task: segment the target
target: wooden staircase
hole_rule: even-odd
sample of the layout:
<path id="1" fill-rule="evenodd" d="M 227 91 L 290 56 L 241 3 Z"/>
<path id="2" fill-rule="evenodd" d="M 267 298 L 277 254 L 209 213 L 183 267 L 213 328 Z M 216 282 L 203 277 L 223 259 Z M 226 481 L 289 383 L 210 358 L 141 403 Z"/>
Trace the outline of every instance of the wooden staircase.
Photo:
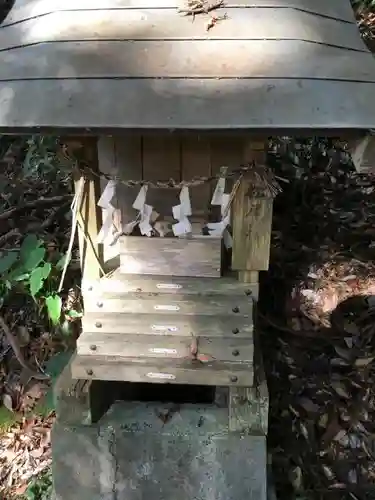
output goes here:
<path id="1" fill-rule="evenodd" d="M 252 386 L 254 378 L 253 310 L 258 291 L 257 284 L 240 283 L 234 277 L 218 278 L 187 278 L 171 276 L 126 275 L 119 273 L 109 279 L 105 278 L 84 288 L 85 315 L 83 319 L 83 331 L 77 342 L 77 355 L 73 373 L 79 378 L 89 378 L 105 380 L 125 380 L 135 382 L 144 382 L 241 386 Z"/>

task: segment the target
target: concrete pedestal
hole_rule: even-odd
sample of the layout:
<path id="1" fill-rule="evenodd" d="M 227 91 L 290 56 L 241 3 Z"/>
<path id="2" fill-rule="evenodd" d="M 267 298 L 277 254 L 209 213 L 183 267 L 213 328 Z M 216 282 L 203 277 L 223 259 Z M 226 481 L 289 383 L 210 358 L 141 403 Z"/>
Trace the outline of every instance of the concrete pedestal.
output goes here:
<path id="1" fill-rule="evenodd" d="M 266 458 L 266 440 L 265 436 L 244 435 L 228 431 L 228 409 L 211 406 L 183 405 L 175 410 L 168 422 L 163 417 L 171 406 L 155 403 L 118 402 L 114 404 L 110 409 L 96 424 L 66 423 L 60 417 L 54 426 L 52 436 L 53 472 L 56 500 L 266 500 L 267 469 Z"/>

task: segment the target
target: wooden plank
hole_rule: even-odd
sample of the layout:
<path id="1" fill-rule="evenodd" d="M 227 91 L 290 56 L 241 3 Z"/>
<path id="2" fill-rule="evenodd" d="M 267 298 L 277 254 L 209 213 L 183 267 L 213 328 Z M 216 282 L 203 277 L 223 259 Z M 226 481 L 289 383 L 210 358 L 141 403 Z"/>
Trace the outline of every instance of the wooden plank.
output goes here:
<path id="1" fill-rule="evenodd" d="M 252 338 L 224 338 L 190 337 L 147 335 L 133 335 L 84 331 L 77 341 L 77 355 L 114 356 L 122 357 L 126 361 L 130 362 L 130 358 L 185 359 L 191 359 L 192 341 L 197 342 L 199 355 L 204 356 L 204 360 L 215 361 L 221 361 L 237 363 L 253 361 L 253 349 Z"/>
<path id="2" fill-rule="evenodd" d="M 243 162 L 243 157 L 242 153 L 245 139 L 242 134 L 239 134 L 235 137 L 214 137 L 210 138 L 210 145 L 211 167 L 213 175 L 218 175 L 222 167 L 227 167 L 230 169 L 238 169 Z M 233 180 L 231 179 L 226 180 L 225 193 L 230 193 L 233 185 Z M 223 266 L 224 269 L 228 268 L 228 254 L 225 254 Z M 212 213 L 218 216 L 219 214 L 219 210 L 215 213 L 215 208 L 211 206 Z M 211 196 L 215 187 L 215 182 L 211 186 Z"/>
<path id="3" fill-rule="evenodd" d="M 133 180 L 137 181 L 142 180 L 143 173 L 142 160 L 142 138 L 140 134 L 133 137 L 125 136 L 112 138 L 114 144 L 115 154 L 115 162 L 117 174 L 122 181 L 126 181 Z M 132 206 L 136 198 L 139 188 L 130 188 L 120 182 L 117 187 L 118 198 L 118 202 L 121 213 L 122 227 L 134 220 L 138 213 Z"/>
<path id="4" fill-rule="evenodd" d="M 234 296 L 230 297 L 217 295 L 208 295 L 204 297 L 192 296 L 186 298 L 183 294 L 179 295 L 175 294 L 169 296 L 165 294 L 146 294 L 136 293 L 123 295 L 116 298 L 97 300 L 98 299 L 91 300 L 86 295 L 85 306 L 85 312 L 143 314 L 148 314 L 152 316 L 151 321 L 156 321 L 159 314 L 163 315 L 167 314 L 172 316 L 191 315 L 197 320 L 200 315 L 227 315 L 233 317 L 240 316 L 250 318 L 253 304 L 253 300 L 245 296 Z"/>
<path id="5" fill-rule="evenodd" d="M 300 41 L 286 40 L 203 40 L 96 42 L 55 42 L 19 48 L 1 53 L 0 80 L 98 78 L 245 78 L 253 81 L 261 78 L 278 79 L 288 78 L 293 79 L 333 80 L 375 82 L 375 70 L 372 56 L 367 52 L 357 52 Z M 151 148 L 151 142 L 144 145 L 144 154 L 149 154 L 144 160 L 145 171 L 154 172 L 158 169 L 152 165 L 160 163 L 160 158 L 168 153 L 168 164 L 179 165 L 179 152 L 175 144 L 173 157 L 172 148 L 176 138 L 172 136 L 167 139 L 168 145 L 154 141 Z M 147 153 L 149 147 L 151 152 Z"/>
<path id="6" fill-rule="evenodd" d="M 290 10 L 277 8 L 237 9 L 226 9 L 229 18 L 223 23 L 218 23 L 208 36 L 201 22 L 192 23 L 184 17 L 177 15 L 175 10 L 107 10 L 65 11 L 31 19 L 0 31 L 0 49 L 3 50 L 45 42 L 54 42 L 114 40 L 153 40 L 202 39 L 208 39 L 295 40 L 302 40 L 363 51 L 366 49 L 355 24 L 343 23 L 333 19 L 316 16 L 300 11 L 294 13 L 292 23 Z M 209 20 L 209 16 L 202 16 L 201 20 L 205 23 Z M 247 30 L 250 23 L 252 27 L 251 31 Z"/>
<path id="7" fill-rule="evenodd" d="M 116 161 L 114 143 L 113 138 L 108 136 L 100 136 L 97 142 L 98 158 L 98 162 L 100 170 L 104 173 L 110 176 L 117 176 Z M 102 177 L 101 182 L 102 191 L 106 185 L 108 181 Z M 116 192 L 113 200 L 117 199 Z"/>
<path id="8" fill-rule="evenodd" d="M 85 332 L 102 332 L 118 334 L 157 335 L 169 335 L 186 336 L 225 337 L 233 336 L 240 338 L 250 338 L 253 331 L 253 307 L 249 304 L 248 311 L 248 317 L 240 316 L 217 315 L 213 316 L 195 316 L 159 314 L 157 317 L 149 314 L 99 313 L 85 313 L 82 320 L 82 330 Z"/>
<path id="9" fill-rule="evenodd" d="M 140 274 L 209 277 L 220 277 L 221 271 L 221 239 L 207 236 L 203 237 L 185 238 L 153 238 L 129 236 L 121 238 L 120 271 L 126 274 Z"/>
<path id="10" fill-rule="evenodd" d="M 107 235 L 107 237 L 103 242 L 103 257 L 106 269 L 108 267 L 107 263 L 113 259 L 116 261 L 112 266 L 117 267 L 119 266 L 119 252 L 120 254 L 119 244 L 112 245 L 114 232 L 121 229 L 121 218 L 118 203 L 117 188 L 110 204 L 117 209 L 116 210 L 113 216 L 113 223 Z M 114 143 L 112 138 L 107 136 L 100 136 L 97 143 L 98 153 L 98 167 L 99 171 L 114 179 L 117 174 L 115 152 Z M 100 182 L 101 194 L 103 192 L 108 182 L 107 178 L 101 177 Z M 106 219 L 108 213 L 108 209 L 102 208 L 102 218 L 103 224 Z"/>
<path id="11" fill-rule="evenodd" d="M 78 221 L 78 235 L 81 267 L 83 280 L 96 280 L 101 277 L 103 266 L 103 250 L 102 245 L 97 243 L 97 236 L 102 225 L 101 212 L 97 204 L 100 194 L 100 178 L 98 174 L 97 143 L 95 138 L 87 138 L 83 140 L 82 157 L 83 166 L 88 165 L 93 173 L 83 175 L 81 170 L 76 169 L 74 173 L 74 181 L 76 194 L 82 189 L 82 194 L 78 209 L 77 217 Z M 81 187 L 83 182 L 83 190 Z"/>
<path id="12" fill-rule="evenodd" d="M 143 138 L 143 173 L 144 179 L 150 180 L 173 179 L 177 182 L 181 180 L 181 170 L 180 141 L 178 137 L 166 134 L 164 137 L 158 137 L 148 136 Z M 147 194 L 147 203 L 152 206 L 162 216 L 172 215 L 172 206 L 179 204 L 178 190 L 170 189 L 155 189 L 149 188 Z"/>
<path id="13" fill-rule="evenodd" d="M 191 137 L 185 137 L 181 142 L 181 167 L 183 180 L 190 180 L 195 177 L 210 176 L 211 174 L 210 144 L 207 138 L 198 135 Z M 204 214 L 207 220 L 208 207 L 210 203 L 210 184 L 202 184 L 191 189 L 190 194 L 193 214 Z"/>
<path id="14" fill-rule="evenodd" d="M 220 362 L 198 363 L 187 361 L 163 360 L 146 360 L 138 357 L 137 362 L 126 363 L 121 357 L 87 356 L 77 356 L 72 362 L 72 372 L 75 377 L 82 379 L 115 380 L 134 382 L 171 383 L 201 385 L 204 381 L 204 385 L 251 386 L 254 378 L 252 364 L 238 363 L 226 363 Z"/>
<path id="15" fill-rule="evenodd" d="M 118 294 L 139 293 L 177 294 L 190 295 L 225 295 L 230 296 L 237 295 L 241 296 L 246 295 L 257 299 L 258 295 L 258 284 L 257 277 L 248 283 L 241 283 L 234 277 L 209 278 L 190 278 L 171 276 L 126 276 L 117 271 L 109 277 L 103 277 L 100 281 L 86 282 L 82 283 L 82 291 L 84 296 L 90 295 L 92 300 L 98 299 L 102 297 L 115 298 Z"/>
<path id="16" fill-rule="evenodd" d="M 152 9 L 156 10 L 163 9 L 173 9 L 174 12 L 176 7 L 184 4 L 179 0 L 159 0 L 156 5 L 155 0 L 82 0 L 78 3 L 73 0 L 50 0 L 46 3 L 39 0 L 17 0 L 4 24 L 6 26 L 20 21 L 24 19 L 33 18 L 53 12 L 89 10 L 99 10 L 112 9 L 121 10 Z M 350 4 L 350 0 L 307 0 L 226 0 L 226 8 L 234 7 L 257 8 L 264 7 L 303 11 L 312 13 L 354 23 L 355 21 L 353 10 Z M 292 11 L 290 15 L 296 15 Z"/>
<path id="17" fill-rule="evenodd" d="M 247 180 L 245 175 L 233 201 L 233 238 L 232 261 L 232 268 L 241 271 L 253 271 L 268 270 L 269 261 L 272 221 L 272 212 L 273 202 L 272 198 L 258 198 L 248 193 L 251 187 L 251 180 Z M 244 162 L 250 162 L 254 161 L 261 164 L 265 164 L 264 141 L 258 142 L 249 142 L 244 153 Z"/>
<path id="18" fill-rule="evenodd" d="M 258 282 L 259 284 L 259 275 L 258 271 L 240 270 L 238 274 L 239 281 L 245 283 L 249 285 L 252 284 L 252 285 L 257 284 L 259 288 Z"/>
<path id="19" fill-rule="evenodd" d="M 262 128 L 270 133 L 277 128 L 281 134 L 286 130 L 335 129 L 335 135 L 347 129 L 375 129 L 375 100 L 373 96 L 373 84 L 366 83 L 306 80 L 269 80 L 265 79 L 251 80 L 206 79 L 106 80 L 63 80 L 0 82 L 0 129 L 11 129 L 19 132 L 31 129 L 54 129 L 58 127 L 70 129 L 70 133 L 89 129 L 91 135 L 96 129 L 105 128 L 123 130 L 144 128 L 148 130 L 162 129 L 231 130 Z"/>
<path id="20" fill-rule="evenodd" d="M 352 160 L 357 173 L 362 174 L 368 174 L 373 175 L 375 172 L 375 137 L 370 133 L 363 138 L 355 140 L 350 141 L 348 145 Z"/>
<path id="21" fill-rule="evenodd" d="M 231 169 L 237 169 L 243 162 L 243 151 L 245 140 L 244 134 L 242 134 L 235 137 L 216 137 L 210 139 L 210 144 L 212 172 L 213 176 L 219 174 L 221 167 L 225 166 Z"/>

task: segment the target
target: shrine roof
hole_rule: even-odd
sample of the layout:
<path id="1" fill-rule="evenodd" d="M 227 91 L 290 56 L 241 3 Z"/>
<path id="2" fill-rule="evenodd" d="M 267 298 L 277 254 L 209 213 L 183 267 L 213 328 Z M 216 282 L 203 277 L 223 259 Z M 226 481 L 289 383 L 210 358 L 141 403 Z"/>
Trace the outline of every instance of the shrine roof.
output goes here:
<path id="1" fill-rule="evenodd" d="M 0 130 L 41 128 L 100 129 L 268 129 L 375 129 L 375 60 L 361 38 L 349 0 L 225 0 L 220 8 L 192 16 L 177 10 L 186 8 L 187 1 L 169 0 L 17 0 L 0 26 Z"/>

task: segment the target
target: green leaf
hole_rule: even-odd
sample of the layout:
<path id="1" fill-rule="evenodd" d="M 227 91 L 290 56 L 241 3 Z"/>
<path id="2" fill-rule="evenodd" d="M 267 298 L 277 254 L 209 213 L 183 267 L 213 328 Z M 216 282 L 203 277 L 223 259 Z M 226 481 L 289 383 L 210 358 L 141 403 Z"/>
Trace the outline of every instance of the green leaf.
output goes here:
<path id="1" fill-rule="evenodd" d="M 30 291 L 31 295 L 34 297 L 40 291 L 43 286 L 44 282 L 44 272 L 43 267 L 36 267 L 31 273 L 29 281 Z"/>
<path id="2" fill-rule="evenodd" d="M 48 263 L 44 263 L 43 267 L 42 265 L 43 274 L 43 278 L 46 279 L 47 279 L 51 271 L 52 267 L 51 263 L 47 262 Z"/>
<path id="3" fill-rule="evenodd" d="M 11 412 L 6 408 L 4 406 L 0 406 L 0 432 L 2 432 L 6 431 L 13 425 L 14 425 L 17 420 L 17 416 L 16 414 Z"/>
<path id="4" fill-rule="evenodd" d="M 71 336 L 72 332 L 72 324 L 68 320 L 64 320 L 61 325 L 61 333 L 65 336 Z"/>
<path id="5" fill-rule="evenodd" d="M 30 175 L 30 173 L 32 169 L 32 164 L 31 164 L 34 153 L 34 148 L 31 146 L 30 146 L 26 154 L 23 164 L 23 168 L 25 176 Z"/>
<path id="6" fill-rule="evenodd" d="M 30 253 L 40 247 L 42 242 L 39 240 L 35 234 L 31 234 L 26 236 L 22 243 L 20 251 L 20 255 L 21 261 L 25 262 L 28 258 Z"/>
<path id="7" fill-rule="evenodd" d="M 77 311 L 72 309 L 67 312 L 67 316 L 71 318 L 78 318 L 82 317 L 82 313 L 81 313 Z"/>
<path id="8" fill-rule="evenodd" d="M 45 248 L 41 247 L 38 247 L 31 251 L 26 259 L 23 264 L 23 266 L 26 271 L 32 271 L 43 261 L 45 254 Z"/>
<path id="9" fill-rule="evenodd" d="M 21 281 L 29 279 L 29 273 L 27 273 L 22 265 L 18 265 L 17 267 L 11 270 L 7 277 L 9 281 Z"/>
<path id="10" fill-rule="evenodd" d="M 65 367 L 68 363 L 74 351 L 66 351 L 58 353 L 49 359 L 46 363 L 45 368 L 45 372 L 49 375 L 53 382 L 55 382 Z"/>
<path id="11" fill-rule="evenodd" d="M 48 315 L 53 324 L 56 325 L 58 324 L 60 319 L 62 302 L 60 296 L 55 294 L 56 295 L 51 295 L 47 297 L 46 298 L 46 305 L 47 307 Z"/>
<path id="12" fill-rule="evenodd" d="M 67 255 L 62 255 L 56 264 L 56 268 L 59 270 L 63 270 L 67 259 Z"/>
<path id="13" fill-rule="evenodd" d="M 51 469 L 40 474 L 34 478 L 29 482 L 27 490 L 22 498 L 26 498 L 28 500 L 50 500 L 53 495 L 53 491 L 52 476 Z"/>
<path id="14" fill-rule="evenodd" d="M 29 280 L 30 276 L 30 273 L 23 273 L 19 274 L 21 270 L 22 269 L 18 269 L 18 273 L 15 275 L 12 274 L 11 278 L 12 280 L 17 282 L 22 281 Z"/>
<path id="15" fill-rule="evenodd" d="M 0 274 L 3 274 L 9 270 L 16 261 L 18 257 L 18 253 L 16 252 L 10 252 L 0 258 Z"/>
<path id="16" fill-rule="evenodd" d="M 73 353 L 72 351 L 67 351 L 58 353 L 47 361 L 45 368 L 45 372 L 50 376 L 51 380 L 51 387 L 47 392 L 38 402 L 35 409 L 35 413 L 42 416 L 47 416 L 56 409 L 55 400 L 55 390 L 54 392 L 55 385 L 60 375 L 69 361 Z"/>

